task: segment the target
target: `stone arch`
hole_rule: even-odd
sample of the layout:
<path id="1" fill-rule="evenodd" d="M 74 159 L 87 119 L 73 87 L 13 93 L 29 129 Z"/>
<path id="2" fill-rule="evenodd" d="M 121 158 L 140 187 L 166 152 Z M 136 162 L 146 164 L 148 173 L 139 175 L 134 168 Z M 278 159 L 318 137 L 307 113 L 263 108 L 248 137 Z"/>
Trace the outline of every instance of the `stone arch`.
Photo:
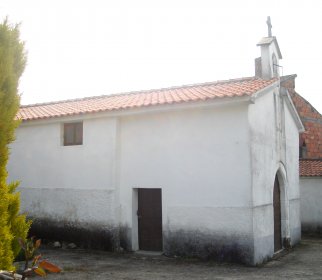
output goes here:
<path id="1" fill-rule="evenodd" d="M 281 222 L 281 237 L 282 247 L 285 247 L 289 245 L 290 239 L 289 215 L 289 210 L 288 189 L 288 183 L 286 170 L 284 164 L 280 162 L 276 171 L 273 183 L 272 184 L 272 201 L 274 204 L 274 188 L 275 182 L 277 179 L 280 193 L 280 200 L 281 218 L 280 216 Z M 274 213 L 274 208 L 273 211 Z"/>

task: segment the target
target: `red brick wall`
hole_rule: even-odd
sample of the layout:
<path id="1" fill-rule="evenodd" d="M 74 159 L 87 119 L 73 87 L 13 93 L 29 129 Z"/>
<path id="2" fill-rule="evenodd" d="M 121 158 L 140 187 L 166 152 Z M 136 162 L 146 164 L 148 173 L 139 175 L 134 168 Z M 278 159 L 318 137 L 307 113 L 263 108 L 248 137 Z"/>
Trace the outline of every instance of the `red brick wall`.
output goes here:
<path id="1" fill-rule="evenodd" d="M 303 158 L 314 159 L 322 159 L 322 115 L 307 101 L 295 91 L 295 76 L 282 82 L 281 85 L 287 88 L 304 126 L 306 131 L 300 134 L 300 145 L 303 145 L 305 142 L 306 148 L 304 148 Z"/>

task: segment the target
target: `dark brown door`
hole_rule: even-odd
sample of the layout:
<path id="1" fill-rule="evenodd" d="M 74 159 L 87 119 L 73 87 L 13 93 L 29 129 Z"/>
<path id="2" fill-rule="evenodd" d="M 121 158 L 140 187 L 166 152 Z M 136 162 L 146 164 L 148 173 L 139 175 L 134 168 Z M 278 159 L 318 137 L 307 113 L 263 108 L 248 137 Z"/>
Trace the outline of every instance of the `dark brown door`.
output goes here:
<path id="1" fill-rule="evenodd" d="M 276 252 L 282 249 L 281 227 L 281 206 L 280 193 L 280 189 L 278 180 L 277 176 L 276 176 L 274 184 L 273 200 L 274 216 L 274 252 Z"/>
<path id="2" fill-rule="evenodd" d="M 156 251 L 162 251 L 163 248 L 162 243 L 162 206 L 161 189 L 138 189 L 138 222 L 139 244 L 139 250 Z"/>

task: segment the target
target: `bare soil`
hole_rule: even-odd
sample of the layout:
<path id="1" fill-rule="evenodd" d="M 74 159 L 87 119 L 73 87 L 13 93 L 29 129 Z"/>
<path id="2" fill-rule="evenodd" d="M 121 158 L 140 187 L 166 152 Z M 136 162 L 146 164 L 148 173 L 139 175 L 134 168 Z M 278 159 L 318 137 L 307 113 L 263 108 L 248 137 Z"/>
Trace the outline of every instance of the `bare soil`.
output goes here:
<path id="1" fill-rule="evenodd" d="M 144 256 L 133 253 L 114 253 L 98 251 L 93 251 L 77 249 L 42 249 L 41 253 L 48 260 L 60 266 L 64 271 L 59 274 L 50 274 L 46 279 L 51 280 L 58 279 L 62 280 L 85 279 L 130 279 L 145 280 L 174 279 L 178 280 L 189 279 L 318 279 L 322 279 L 322 238 L 305 236 L 299 245 L 290 250 L 287 254 L 283 254 L 277 258 L 257 267 L 249 267 L 241 265 L 233 264 L 209 262 L 204 262 L 194 259 L 168 258 L 164 256 Z M 37 276 L 32 279 L 38 279 Z"/>

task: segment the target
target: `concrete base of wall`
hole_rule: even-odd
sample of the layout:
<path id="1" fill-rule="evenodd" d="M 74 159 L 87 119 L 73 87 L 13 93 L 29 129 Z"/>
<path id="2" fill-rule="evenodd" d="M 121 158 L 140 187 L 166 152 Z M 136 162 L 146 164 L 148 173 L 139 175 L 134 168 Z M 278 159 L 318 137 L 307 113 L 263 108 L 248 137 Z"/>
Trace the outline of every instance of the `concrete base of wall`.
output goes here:
<path id="1" fill-rule="evenodd" d="M 301 241 L 301 227 L 297 227 L 299 228 L 292 228 L 290 231 L 291 237 L 290 244 L 293 246 L 297 244 Z"/>
<path id="2" fill-rule="evenodd" d="M 176 231 L 169 231 L 164 233 L 164 254 L 171 256 L 197 257 L 206 260 L 211 260 L 249 264 L 252 265 L 253 255 L 253 245 L 252 241 L 246 238 L 235 236 L 221 235 L 223 236 L 206 234 L 196 231 L 189 231 L 180 230 Z"/>
<path id="3" fill-rule="evenodd" d="M 253 244 L 251 240 L 236 236 L 222 236 L 206 234 L 196 231 L 187 231 L 179 230 L 177 231 L 170 231 L 164 232 L 164 253 L 169 256 L 196 257 L 205 260 L 213 260 L 223 262 L 232 262 L 253 265 Z M 72 242 L 76 244 L 81 248 L 114 251 L 121 248 L 131 252 L 131 229 L 125 226 L 118 227 L 114 226 L 106 226 L 91 224 L 74 224 L 69 222 L 57 221 L 46 218 L 32 218 L 33 222 L 29 234 L 45 241 L 59 241 Z"/>
<path id="4" fill-rule="evenodd" d="M 254 259 L 254 264 L 260 264 L 267 261 L 268 260 L 274 255 L 274 236 L 272 235 L 268 235 L 270 236 L 263 236 L 259 238 L 255 238 L 254 241 L 255 252 Z"/>
<path id="5" fill-rule="evenodd" d="M 33 221 L 29 234 L 31 236 L 35 236 L 45 241 L 59 241 L 72 242 L 78 245 L 79 247 L 89 249 L 112 250 L 118 250 L 120 242 L 119 239 L 120 233 L 120 229 L 113 226 L 108 227 L 92 224 L 74 224 L 69 222 L 57 221 L 45 218 L 31 218 Z"/>
<path id="6" fill-rule="evenodd" d="M 318 233 L 318 234 L 322 233 L 322 206 L 321 202 L 322 198 L 322 177 L 300 177 L 301 201 L 301 212 L 302 232 L 306 234 L 311 233 L 313 234 Z"/>
<path id="7" fill-rule="evenodd" d="M 267 253 L 270 249 L 263 245 L 272 243 L 273 237 L 269 236 L 265 239 L 260 239 L 254 241 L 251 237 L 235 235 L 217 234 L 207 234 L 199 231 L 177 230 L 174 231 L 168 230 L 163 232 L 164 254 L 170 256 L 194 257 L 206 260 L 213 260 L 221 262 L 230 262 L 254 265 L 267 261 L 273 254 L 273 252 Z M 33 222 L 30 232 L 30 236 L 35 236 L 45 241 L 59 241 L 72 242 L 83 248 L 115 251 L 121 248 L 128 251 L 132 251 L 131 240 L 131 228 L 126 226 L 100 225 L 91 223 L 85 224 L 77 224 L 65 221 L 57 221 L 47 218 L 32 218 Z M 291 244 L 293 245 L 299 242 L 301 237 L 300 227 L 299 229 L 293 229 L 291 233 Z M 255 256 L 254 246 L 258 248 Z M 260 246 L 261 250 L 257 251 Z"/>
<path id="8" fill-rule="evenodd" d="M 316 224 L 306 223 L 302 223 L 302 232 L 305 234 L 322 234 L 322 224 Z"/>

